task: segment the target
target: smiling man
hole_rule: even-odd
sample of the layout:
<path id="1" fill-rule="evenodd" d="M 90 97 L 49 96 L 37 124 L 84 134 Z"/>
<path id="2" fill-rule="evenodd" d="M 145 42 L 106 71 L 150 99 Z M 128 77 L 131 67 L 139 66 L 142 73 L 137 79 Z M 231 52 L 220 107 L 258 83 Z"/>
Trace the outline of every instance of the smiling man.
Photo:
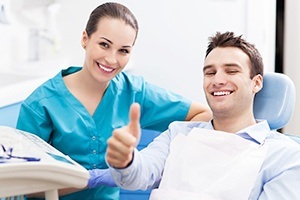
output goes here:
<path id="1" fill-rule="evenodd" d="M 249 199 L 253 200 L 278 199 L 299 199 L 298 187 L 300 183 L 300 145 L 278 132 L 270 130 L 267 120 L 259 120 L 254 118 L 253 105 L 255 94 L 260 91 L 263 85 L 263 64 L 261 56 L 254 46 L 232 32 L 222 33 L 218 33 L 210 39 L 204 63 L 203 73 L 204 75 L 203 86 L 208 104 L 213 112 L 213 119 L 208 122 L 174 122 L 170 124 L 169 129 L 156 138 L 148 147 L 139 152 L 135 148 L 140 136 L 139 114 L 140 110 L 139 104 L 133 104 L 130 113 L 130 122 L 127 126 L 115 130 L 112 137 L 108 141 L 108 146 L 106 158 L 116 183 L 122 188 L 131 190 L 157 188 L 152 191 L 150 199 L 203 199 L 207 200 L 214 199 L 227 199 L 234 200 Z"/>

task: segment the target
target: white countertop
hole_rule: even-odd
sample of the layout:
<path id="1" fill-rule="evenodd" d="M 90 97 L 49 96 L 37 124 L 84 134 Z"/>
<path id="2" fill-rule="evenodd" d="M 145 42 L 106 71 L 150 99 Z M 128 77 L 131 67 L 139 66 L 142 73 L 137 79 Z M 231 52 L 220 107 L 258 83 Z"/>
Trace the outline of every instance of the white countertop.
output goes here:
<path id="1" fill-rule="evenodd" d="M 0 131 L 1 145 L 7 149 L 13 148 L 13 153 L 2 151 L 1 154 L 2 158 L 0 160 L 0 196 L 13 196 L 45 191 L 46 199 L 58 200 L 58 195 L 57 190 L 63 188 L 68 188 L 72 187 L 77 188 L 82 188 L 86 186 L 89 178 L 89 174 L 87 170 L 67 156 L 63 154 L 35 135 L 18 130 L 10 127 L 0 126 Z"/>

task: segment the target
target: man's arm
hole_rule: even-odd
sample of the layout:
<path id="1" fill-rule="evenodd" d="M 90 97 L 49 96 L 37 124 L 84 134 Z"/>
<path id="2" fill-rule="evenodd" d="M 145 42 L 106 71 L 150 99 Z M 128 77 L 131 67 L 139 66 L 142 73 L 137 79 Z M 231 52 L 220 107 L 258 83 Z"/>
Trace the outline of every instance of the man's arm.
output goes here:
<path id="1" fill-rule="evenodd" d="M 117 129 L 114 131 L 111 137 L 108 141 L 106 160 L 110 167 L 111 172 L 116 184 L 125 189 L 136 190 L 140 189 L 144 190 L 150 188 L 157 187 L 162 175 L 164 164 L 169 152 L 170 137 L 167 131 L 158 136 L 149 146 L 140 152 L 135 149 L 140 136 L 139 115 L 139 106 L 135 104 L 131 107 L 130 114 L 130 122 L 128 126 Z"/>
<path id="2" fill-rule="evenodd" d="M 297 148 L 296 151 L 292 151 L 283 158 L 279 158 L 283 160 L 280 165 L 277 165 L 277 169 L 274 169 L 273 172 L 276 172 L 277 176 L 274 177 L 266 182 L 263 186 L 263 190 L 257 199 L 260 200 L 284 199 L 299 199 L 300 197 L 299 187 L 300 183 L 300 148 Z"/>

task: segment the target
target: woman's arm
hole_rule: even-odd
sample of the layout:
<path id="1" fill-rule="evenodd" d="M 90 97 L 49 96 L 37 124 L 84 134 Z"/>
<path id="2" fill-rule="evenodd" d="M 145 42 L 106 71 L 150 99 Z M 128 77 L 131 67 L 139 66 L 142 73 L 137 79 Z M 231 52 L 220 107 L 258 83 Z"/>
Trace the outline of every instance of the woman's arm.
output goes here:
<path id="1" fill-rule="evenodd" d="M 185 120 L 188 121 L 209 121 L 212 117 L 212 112 L 209 108 L 209 107 L 202 103 L 193 101 L 191 104 L 189 111 Z"/>

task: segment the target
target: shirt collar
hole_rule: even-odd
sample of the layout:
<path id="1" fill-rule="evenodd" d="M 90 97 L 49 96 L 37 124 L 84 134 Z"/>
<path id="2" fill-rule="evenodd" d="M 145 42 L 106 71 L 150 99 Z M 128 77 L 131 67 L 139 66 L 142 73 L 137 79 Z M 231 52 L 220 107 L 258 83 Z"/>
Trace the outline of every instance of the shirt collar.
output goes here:
<path id="1" fill-rule="evenodd" d="M 236 134 L 246 139 L 250 137 L 253 141 L 254 140 L 260 144 L 263 144 L 266 138 L 270 131 L 270 128 L 268 122 L 265 120 L 257 120 L 257 123 L 255 124 L 245 128 L 237 132 Z M 213 127 L 212 120 L 209 121 L 209 122 L 205 124 L 204 128 L 207 129 L 213 130 L 214 129 Z"/>
<path id="2" fill-rule="evenodd" d="M 257 123 L 248 127 L 237 132 L 237 134 L 245 138 L 245 134 L 246 134 L 252 138 L 252 139 L 256 141 L 260 144 L 263 144 L 268 135 L 270 131 L 270 128 L 268 122 L 265 120 L 259 121 L 261 120 L 257 120 Z"/>

